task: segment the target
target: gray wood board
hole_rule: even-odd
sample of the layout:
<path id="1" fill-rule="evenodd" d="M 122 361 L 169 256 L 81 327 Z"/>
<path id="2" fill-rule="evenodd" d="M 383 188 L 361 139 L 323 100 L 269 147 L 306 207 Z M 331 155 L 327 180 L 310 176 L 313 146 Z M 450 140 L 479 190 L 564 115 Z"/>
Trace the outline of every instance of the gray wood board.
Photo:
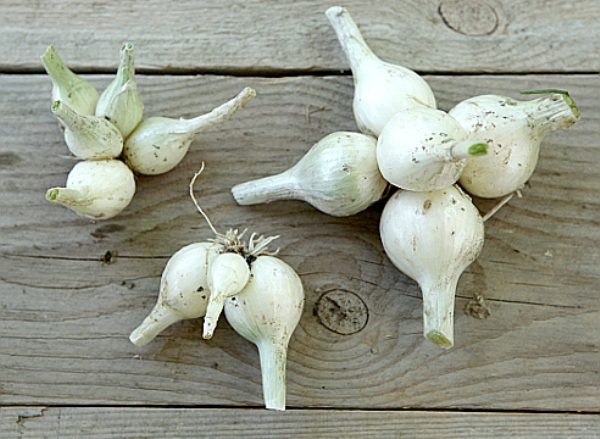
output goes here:
<path id="1" fill-rule="evenodd" d="M 473 413 L 394 411 L 289 410 L 284 413 L 278 413 L 252 409 L 155 409 L 141 408 L 12 407 L 0 409 L 0 428 L 5 439 L 80 438 L 117 439 L 221 438 L 259 437 L 264 438 L 363 438 L 367 437 L 420 439 L 448 437 L 456 438 L 499 439 L 516 437 L 534 439 L 597 438 L 600 434 L 600 415 L 509 413 Z"/>
<path id="2" fill-rule="evenodd" d="M 96 1 L 52 0 L 47 2 L 2 0 L 0 4 L 0 71 L 40 70 L 39 58 L 47 45 L 54 44 L 71 66 L 88 71 L 114 69 L 117 63 L 119 46 L 125 40 L 132 40 L 137 46 L 137 65 L 143 69 L 165 72 L 181 71 L 198 72 L 336 71 L 349 68 L 323 12 L 337 2 L 327 1 L 200 1 L 184 0 L 176 2 L 127 0 L 119 2 Z M 458 0 L 406 0 L 394 2 L 380 0 L 372 2 L 349 0 L 342 3 L 351 12 L 373 50 L 384 59 L 426 72 L 588 72 L 600 69 L 599 45 L 600 37 L 600 8 L 595 0 L 480 0 L 465 2 Z"/>
<path id="3" fill-rule="evenodd" d="M 139 77 L 148 115 L 189 116 L 206 111 L 233 96 L 245 85 L 256 87 L 259 96 L 229 122 L 202 135 L 177 170 L 161 176 L 139 178 L 137 196 L 123 215 L 106 222 L 92 223 L 44 200 L 45 188 L 62 184 L 72 164 L 49 109 L 49 81 L 41 75 L 0 75 L 0 89 L 7 91 L 0 103 L 2 145 L 0 163 L 0 404 L 226 405 L 259 407 L 262 403 L 257 351 L 221 321 L 213 341 L 201 341 L 201 320 L 177 324 L 140 351 L 126 337 L 150 309 L 156 298 L 160 274 L 168 256 L 185 244 L 210 238 L 209 231 L 187 196 L 188 180 L 204 159 L 208 167 L 198 185 L 201 202 L 219 228 L 248 227 L 263 233 L 280 234 L 281 256 L 301 273 L 307 294 L 306 310 L 290 345 L 288 376 L 288 404 L 293 407 L 420 408 L 476 408 L 596 411 L 600 405 L 600 387 L 598 377 L 600 308 L 598 298 L 600 251 L 598 148 L 599 106 L 596 97 L 600 79 L 594 75 L 427 77 L 444 109 L 466 97 L 484 93 L 514 94 L 521 89 L 556 87 L 569 89 L 583 110 L 584 118 L 570 130 L 551 134 L 543 146 L 539 166 L 523 199 L 515 199 L 486 224 L 486 244 L 481 256 L 460 279 L 456 318 L 457 347 L 447 352 L 429 344 L 422 336 L 420 292 L 415 284 L 396 270 L 384 256 L 377 232 L 382 202 L 352 218 L 329 218 L 301 202 L 282 202 L 266 206 L 237 207 L 227 191 L 233 184 L 288 168 L 315 142 L 332 131 L 355 129 L 351 111 L 352 82 L 350 77 L 238 78 L 213 76 Z M 354 293 L 364 302 L 369 318 L 364 329 L 348 336 L 325 328 L 313 311 L 322 293 L 334 290 Z M 484 294 L 493 315 L 478 321 L 462 312 L 473 293 Z M 106 85 L 109 77 L 93 76 L 96 85 Z M 108 250 L 114 255 L 109 263 L 99 261 Z M 484 211 L 494 203 L 477 202 Z"/>

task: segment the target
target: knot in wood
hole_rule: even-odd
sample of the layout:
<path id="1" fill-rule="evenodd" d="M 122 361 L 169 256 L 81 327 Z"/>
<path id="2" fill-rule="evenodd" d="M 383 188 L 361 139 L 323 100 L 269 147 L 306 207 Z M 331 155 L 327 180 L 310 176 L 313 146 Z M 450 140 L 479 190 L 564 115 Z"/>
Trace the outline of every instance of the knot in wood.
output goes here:
<path id="1" fill-rule="evenodd" d="M 337 289 L 323 293 L 316 303 L 315 312 L 321 324 L 333 332 L 343 335 L 350 335 L 359 332 L 365 327 L 368 320 L 368 310 L 366 305 L 362 299 L 354 293 L 349 291 Z"/>
<path id="2" fill-rule="evenodd" d="M 498 28 L 499 18 L 497 13 L 494 7 L 484 0 L 442 0 L 438 9 L 439 14 L 447 27 L 460 34 L 473 36 L 490 35 Z"/>

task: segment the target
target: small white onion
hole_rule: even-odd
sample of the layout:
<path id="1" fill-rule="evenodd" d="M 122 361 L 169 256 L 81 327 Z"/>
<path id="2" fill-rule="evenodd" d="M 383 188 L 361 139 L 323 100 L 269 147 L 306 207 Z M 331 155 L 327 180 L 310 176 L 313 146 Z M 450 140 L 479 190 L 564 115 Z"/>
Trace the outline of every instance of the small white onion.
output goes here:
<path id="1" fill-rule="evenodd" d="M 134 195 L 136 186 L 133 174 L 129 168 L 118 160 L 98 160 L 96 161 L 85 161 L 77 163 L 70 172 L 67 178 L 66 187 L 57 187 L 49 189 L 46 194 L 46 199 L 64 206 L 83 216 L 94 219 L 103 220 L 116 216 L 128 206 Z"/>
<path id="2" fill-rule="evenodd" d="M 423 105 L 435 108 L 436 102 L 432 91 L 426 81 L 413 71 L 405 67 L 385 62 L 376 56 L 365 42 L 356 24 L 346 9 L 339 6 L 333 6 L 326 11 L 326 15 L 335 31 L 348 60 L 353 73 L 355 89 L 353 104 L 354 115 L 359 129 L 364 133 L 378 136 L 388 121 L 397 113 L 418 105 Z"/>
<path id="3" fill-rule="evenodd" d="M 529 101 L 520 101 L 508 97 L 492 95 L 477 96 L 466 100 L 455 106 L 449 113 L 471 134 L 483 136 L 490 147 L 488 154 L 476 160 L 468 160 L 459 183 L 471 194 L 485 198 L 502 197 L 522 188 L 532 175 L 538 162 L 540 145 L 546 135 L 555 130 L 567 128 L 576 122 L 580 116 L 580 112 L 572 98 L 565 92 L 558 93 L 555 89 L 546 91 L 552 94 Z"/>
<path id="4" fill-rule="evenodd" d="M 482 218 L 468 196 L 455 185 L 437 191 L 425 192 L 397 191 L 388 201 L 383 211 L 380 223 L 380 235 L 386 253 L 396 267 L 419 284 L 423 297 L 423 319 L 425 337 L 441 347 L 450 348 L 454 343 L 454 302 L 458 280 L 465 269 L 478 257 L 484 243 L 484 228 Z"/>
<path id="5" fill-rule="evenodd" d="M 443 111 L 421 106 L 409 109 L 397 114 L 387 123 L 378 140 L 377 149 L 377 161 L 382 175 L 388 182 L 402 189 L 417 191 L 427 191 L 440 189 L 453 184 L 458 180 L 466 164 L 465 158 L 485 154 L 487 150 L 487 145 L 478 141 L 471 136 L 453 118 Z"/>

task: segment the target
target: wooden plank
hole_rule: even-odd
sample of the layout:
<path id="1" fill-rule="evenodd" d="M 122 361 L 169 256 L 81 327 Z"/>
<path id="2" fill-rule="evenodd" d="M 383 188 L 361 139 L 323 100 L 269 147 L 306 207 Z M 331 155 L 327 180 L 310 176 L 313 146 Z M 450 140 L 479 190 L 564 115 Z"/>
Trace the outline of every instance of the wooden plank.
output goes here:
<path id="1" fill-rule="evenodd" d="M 62 183 L 73 161 L 68 159 L 57 128 L 48 111 L 48 80 L 41 76 L 0 75 L 0 88 L 7 91 L 0 105 L 0 132 L 4 144 L 0 161 L 0 363 L 0 404 L 214 405 L 261 406 L 260 378 L 256 351 L 222 322 L 212 342 L 200 340 L 201 320 L 177 324 L 141 351 L 130 344 L 126 337 L 154 303 L 160 274 L 167 257 L 182 245 L 209 237 L 208 230 L 187 197 L 187 181 L 203 159 L 209 167 L 199 186 L 202 203 L 220 228 L 245 225 L 264 233 L 280 234 L 281 255 L 301 273 L 307 294 L 307 307 L 290 346 L 288 402 L 291 407 L 422 408 L 480 408 L 554 410 L 596 410 L 600 405 L 598 370 L 600 309 L 597 298 L 600 273 L 599 175 L 593 171 L 598 166 L 599 104 L 591 91 L 600 88 L 600 78 L 594 75 L 566 76 L 428 77 L 444 109 L 468 95 L 544 87 L 568 88 L 582 107 L 584 119 L 568 132 L 554 133 L 544 145 L 539 168 L 522 200 L 514 200 L 487 225 L 485 252 L 460 280 L 456 322 L 457 346 L 444 352 L 424 341 L 421 334 L 421 302 L 417 286 L 396 270 L 383 255 L 377 232 L 382 202 L 354 218 L 330 218 L 297 201 L 246 208 L 236 207 L 227 190 L 235 183 L 287 168 L 316 140 L 335 130 L 354 129 L 351 111 L 352 83 L 349 77 L 241 78 L 210 76 L 140 77 L 148 114 L 191 116 L 225 100 L 247 84 L 256 87 L 259 97 L 227 124 L 204 134 L 178 169 L 163 176 L 138 179 L 139 193 L 122 217 L 95 225 L 43 200 L 44 188 Z M 312 311 L 323 292 L 337 289 L 358 295 L 370 316 L 365 327 L 352 335 L 340 335 L 326 328 Z M 461 312 L 472 294 L 483 293 L 493 313 L 487 320 L 476 320 Z M 109 263 L 99 261 L 108 249 L 115 255 Z M 108 77 L 92 77 L 97 85 L 108 83 Z M 492 203 L 478 203 L 484 210 Z"/>
<path id="2" fill-rule="evenodd" d="M 338 71 L 348 66 L 323 13 L 327 7 L 336 3 L 313 0 L 266 2 L 257 0 L 237 2 L 231 0 L 219 2 L 184 0 L 171 4 L 160 0 L 111 2 L 104 0 L 89 2 L 70 0 L 51 0 L 44 3 L 0 0 L 0 70 L 40 69 L 39 57 L 48 44 L 54 44 L 73 67 L 88 71 L 97 71 L 115 68 L 119 46 L 125 38 L 136 43 L 138 64 L 143 69 L 159 71 L 218 72 L 276 72 L 284 70 Z M 348 0 L 343 3 L 353 14 L 373 49 L 385 59 L 427 72 L 586 72 L 600 70 L 600 57 L 596 56 L 597 42 L 600 38 L 600 10 L 595 0 L 477 0 L 466 3 L 459 0 L 405 0 L 397 2 Z"/>
<path id="3" fill-rule="evenodd" d="M 404 411 L 381 411 L 289 410 L 283 413 L 276 413 L 263 410 L 207 409 L 178 409 L 55 407 L 11 407 L 0 409 L 0 428 L 5 439 L 78 438 L 97 439 L 178 438 L 237 438 L 241 437 L 272 438 L 362 438 L 366 437 L 423 439 L 444 437 L 485 439 L 522 438 L 534 439 L 571 438 L 597 438 L 600 434 L 600 415 L 509 413 L 489 413 L 484 412 L 464 413 Z"/>

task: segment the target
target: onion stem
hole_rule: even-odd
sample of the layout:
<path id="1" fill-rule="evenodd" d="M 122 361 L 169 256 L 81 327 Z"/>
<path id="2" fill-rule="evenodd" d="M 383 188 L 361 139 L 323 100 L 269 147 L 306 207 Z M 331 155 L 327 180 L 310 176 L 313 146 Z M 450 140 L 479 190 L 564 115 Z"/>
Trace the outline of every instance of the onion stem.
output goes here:
<path id="1" fill-rule="evenodd" d="M 131 334 L 129 338 L 132 343 L 139 347 L 143 346 L 155 338 L 162 331 L 180 319 L 174 312 L 164 306 L 159 302 L 152 311 L 136 329 Z"/>
<path id="2" fill-rule="evenodd" d="M 179 120 L 178 123 L 180 125 L 179 129 L 184 133 L 196 134 L 215 125 L 228 119 L 233 115 L 248 102 L 256 96 L 256 91 L 249 87 L 246 87 L 236 96 L 227 102 L 215 108 L 208 113 L 196 117 L 191 119 L 183 120 Z"/>
<path id="3" fill-rule="evenodd" d="M 257 344 L 259 352 L 262 378 L 263 398 L 267 409 L 278 410 L 285 410 L 286 393 L 286 368 L 287 346 L 277 346 L 270 342 L 265 340 L 260 340 Z"/>
<path id="4" fill-rule="evenodd" d="M 364 39 L 354 20 L 345 8 L 338 6 L 333 6 L 326 11 L 326 15 L 336 33 L 341 46 L 347 57 L 353 72 L 356 72 L 362 62 L 366 59 L 377 59 L 377 58 L 367 44 Z"/>
<path id="5" fill-rule="evenodd" d="M 423 314 L 424 336 L 432 342 L 437 345 L 444 348 L 449 348 L 453 346 L 454 342 L 454 308 L 457 279 L 452 281 L 444 281 L 431 285 L 422 287 L 423 301 Z"/>
<path id="6" fill-rule="evenodd" d="M 273 201 L 297 198 L 293 182 L 289 175 L 288 171 L 285 172 L 236 185 L 231 190 L 236 202 L 241 205 L 252 205 L 264 203 L 269 203 Z"/>

